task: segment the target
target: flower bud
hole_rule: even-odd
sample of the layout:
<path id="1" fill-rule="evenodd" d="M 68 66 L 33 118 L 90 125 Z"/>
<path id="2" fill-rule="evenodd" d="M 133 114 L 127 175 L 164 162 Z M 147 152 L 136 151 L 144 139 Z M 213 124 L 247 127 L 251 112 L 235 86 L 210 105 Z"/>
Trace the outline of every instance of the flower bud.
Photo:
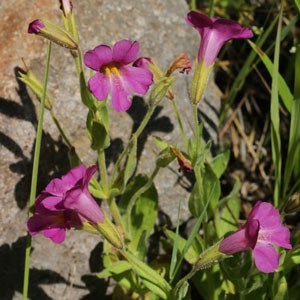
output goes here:
<path id="1" fill-rule="evenodd" d="M 174 147 L 170 146 L 170 151 L 176 156 L 179 166 L 180 166 L 179 171 L 183 171 L 192 172 L 193 170 L 193 168 L 190 161 L 182 152 L 178 150 Z"/>
<path id="2" fill-rule="evenodd" d="M 60 0 L 61 6 L 60 4 L 60 8 L 63 12 L 65 17 L 66 17 L 71 14 L 72 14 L 73 6 L 72 2 L 69 0 Z"/>
<path id="3" fill-rule="evenodd" d="M 155 106 L 159 104 L 166 95 L 167 94 L 169 89 L 176 79 L 175 77 L 162 77 L 155 83 L 151 91 L 150 96 L 150 100 L 149 102 L 150 106 Z"/>
<path id="4" fill-rule="evenodd" d="M 286 204 L 284 211 L 287 213 L 295 213 L 300 211 L 300 193 L 298 192 L 289 197 Z"/>
<path id="5" fill-rule="evenodd" d="M 28 33 L 32 33 L 40 35 L 53 42 L 59 45 L 69 49 L 73 49 L 74 50 L 78 48 L 78 46 L 74 39 L 63 29 L 59 27 L 53 23 L 49 21 L 43 20 L 39 20 L 37 19 L 30 23 L 28 29 Z"/>
<path id="6" fill-rule="evenodd" d="M 219 253 L 220 240 L 219 242 L 215 244 L 203 252 L 199 257 L 195 263 L 194 266 L 196 269 L 205 269 L 209 268 L 214 264 L 219 262 L 225 258 L 229 256 L 220 252 Z"/>
<path id="7" fill-rule="evenodd" d="M 41 83 L 31 71 L 29 71 L 26 73 L 19 72 L 19 76 L 18 78 L 28 86 L 34 93 L 37 96 L 39 103 L 41 100 L 43 88 Z M 48 93 L 46 93 L 45 104 L 46 109 L 51 110 L 52 108 L 52 104 L 49 97 Z"/>
<path id="8" fill-rule="evenodd" d="M 184 73 L 188 74 L 191 71 L 192 67 L 192 66 L 187 54 L 183 52 L 184 53 L 180 53 L 172 63 L 168 70 L 166 74 L 166 76 L 170 76 L 175 70 L 180 69 L 181 69 L 180 73 Z"/>
<path id="9" fill-rule="evenodd" d="M 123 241 L 119 232 L 115 226 L 110 220 L 105 211 L 103 211 L 104 217 L 103 222 L 97 224 L 97 229 L 103 236 L 108 242 L 118 249 L 123 249 Z"/>
<path id="10" fill-rule="evenodd" d="M 198 61 L 196 61 L 196 66 L 193 77 L 191 87 L 191 97 L 194 104 L 198 104 L 203 97 L 203 96 L 210 72 L 213 67 L 214 63 L 209 66 L 206 66 L 205 62 L 198 63 Z"/>

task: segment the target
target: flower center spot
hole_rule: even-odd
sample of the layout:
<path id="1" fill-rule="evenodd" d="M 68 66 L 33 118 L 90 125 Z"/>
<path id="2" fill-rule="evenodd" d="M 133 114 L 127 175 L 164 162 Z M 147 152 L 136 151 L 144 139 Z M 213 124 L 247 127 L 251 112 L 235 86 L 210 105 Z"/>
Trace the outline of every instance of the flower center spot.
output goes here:
<path id="1" fill-rule="evenodd" d="M 114 75 L 115 75 L 119 77 L 121 76 L 119 71 L 116 65 L 112 63 L 106 65 L 102 67 L 101 66 L 100 72 L 103 73 L 107 74 L 110 77 Z"/>

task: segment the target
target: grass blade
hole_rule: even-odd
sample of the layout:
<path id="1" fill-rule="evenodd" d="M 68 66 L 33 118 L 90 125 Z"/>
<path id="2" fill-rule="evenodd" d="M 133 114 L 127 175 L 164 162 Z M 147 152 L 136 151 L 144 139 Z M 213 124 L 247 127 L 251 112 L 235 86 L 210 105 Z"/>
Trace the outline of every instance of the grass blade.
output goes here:
<path id="1" fill-rule="evenodd" d="M 177 261 L 178 246 L 179 238 L 179 223 L 180 219 L 181 203 L 181 198 L 180 200 L 178 210 L 178 215 L 177 220 L 176 231 L 173 243 L 173 248 L 171 260 L 169 275 L 170 280 L 172 281 L 174 278 L 175 274 L 174 272 Z"/>
<path id="2" fill-rule="evenodd" d="M 286 108 L 290 113 L 292 108 L 293 102 L 293 96 L 290 90 L 283 77 L 279 74 L 278 75 L 278 85 L 279 93 Z M 265 52 L 262 51 L 259 47 L 249 40 L 248 41 L 248 42 L 252 48 L 259 56 L 261 60 L 264 64 L 268 71 L 271 76 L 272 78 L 273 76 L 273 69 L 274 67 L 272 62 Z"/>
<path id="3" fill-rule="evenodd" d="M 40 107 L 38 124 L 36 136 L 36 140 L 34 154 L 34 155 L 31 184 L 30 196 L 28 217 L 31 217 L 33 215 L 34 205 L 34 201 L 36 197 L 36 193 L 38 173 L 40 154 L 43 124 L 43 119 L 45 107 L 45 103 L 47 86 L 49 70 L 51 51 L 51 42 L 49 42 L 47 51 L 45 71 L 44 73 L 43 90 L 42 94 Z M 23 295 L 23 299 L 26 300 L 28 299 L 29 275 L 30 262 L 31 242 L 31 237 L 28 232 L 26 241 L 25 264 L 24 272 Z"/>
<path id="4" fill-rule="evenodd" d="M 271 124 L 271 136 L 272 156 L 273 162 L 275 169 L 274 197 L 274 202 L 275 206 L 279 206 L 279 200 L 281 181 L 281 167 L 282 163 L 281 154 L 280 126 L 279 104 L 278 85 L 278 77 L 279 65 L 280 43 L 280 36 L 282 25 L 283 5 L 281 4 L 279 16 L 275 46 L 274 60 L 273 65 L 273 73 L 271 93 L 271 104 L 270 108 Z"/>
<path id="5" fill-rule="evenodd" d="M 300 45 L 297 46 L 295 65 L 295 69 L 294 92 L 294 98 L 291 113 L 290 133 L 287 159 L 285 167 L 284 177 L 283 198 L 284 199 L 286 198 L 286 194 L 289 183 L 293 172 L 294 172 L 295 178 L 299 177 L 300 173 L 300 167 L 298 166 L 300 163 L 300 121 L 299 117 L 300 113 L 300 87 L 297 83 L 300 76 Z"/>
<path id="6" fill-rule="evenodd" d="M 208 199 L 202 212 L 192 230 L 191 234 L 190 234 L 188 239 L 183 250 L 179 260 L 177 264 L 173 275 L 173 280 L 176 275 L 184 258 L 184 257 L 191 246 L 193 241 L 195 238 L 199 230 L 205 215 L 206 215 L 210 202 L 214 194 L 214 191 L 216 187 L 216 184 L 214 184 L 209 195 Z M 171 282 L 172 284 L 172 279 Z"/>

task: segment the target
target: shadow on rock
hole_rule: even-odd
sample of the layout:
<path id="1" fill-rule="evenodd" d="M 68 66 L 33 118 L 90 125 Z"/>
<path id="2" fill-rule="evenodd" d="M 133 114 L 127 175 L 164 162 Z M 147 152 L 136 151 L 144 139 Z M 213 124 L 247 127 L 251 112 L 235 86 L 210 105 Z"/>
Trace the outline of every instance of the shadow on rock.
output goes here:
<path id="1" fill-rule="evenodd" d="M 106 280 L 98 278 L 97 276 L 89 274 L 90 275 L 84 275 L 80 278 L 85 284 L 86 288 L 91 292 L 80 299 L 82 300 L 103 299 L 111 299 L 111 297 L 107 296 L 105 296 L 108 286 L 108 282 Z M 103 262 L 102 258 L 103 246 L 103 242 L 99 242 L 91 252 L 89 260 L 89 264 L 90 270 L 93 273 L 98 273 L 103 270 Z"/>
<path id="2" fill-rule="evenodd" d="M 44 132 L 42 138 L 42 143 L 37 192 L 39 193 L 47 184 L 51 178 L 60 176 L 69 170 L 68 156 L 67 158 L 68 149 L 61 140 L 54 140 L 49 134 Z M 25 156 L 21 147 L 17 142 L 3 132 L 0 132 L 0 144 L 7 148 L 11 152 L 20 160 L 10 165 L 10 170 L 22 176 L 20 180 L 16 185 L 15 190 L 15 197 L 17 204 L 20 209 L 24 208 L 29 198 L 31 178 L 35 141 L 32 146 L 30 156 L 29 158 Z M 15 74 L 18 85 L 17 91 L 23 105 L 21 105 L 11 100 L 0 98 L 0 113 L 4 114 L 9 117 L 18 119 L 30 122 L 36 130 L 37 126 L 37 118 L 34 104 L 27 91 L 25 84 L 17 78 L 19 71 L 23 71 L 17 67 L 15 69 Z"/>
<path id="3" fill-rule="evenodd" d="M 23 287 L 24 259 L 26 241 L 26 237 L 21 237 L 11 245 L 5 244 L 0 247 L 0 283 L 1 281 L 0 290 L 0 300 L 10 300 L 14 298 L 15 292 L 22 293 Z M 60 274 L 50 270 L 39 270 L 33 267 L 30 271 L 30 275 L 29 298 L 33 300 L 52 300 L 39 285 L 43 284 L 49 285 L 58 283 L 69 284 Z"/>

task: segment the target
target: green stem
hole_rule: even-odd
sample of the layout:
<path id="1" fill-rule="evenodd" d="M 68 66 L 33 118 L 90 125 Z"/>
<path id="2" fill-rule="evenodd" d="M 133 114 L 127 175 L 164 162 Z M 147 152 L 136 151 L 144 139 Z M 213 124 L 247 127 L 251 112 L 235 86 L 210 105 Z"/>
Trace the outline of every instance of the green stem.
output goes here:
<path id="1" fill-rule="evenodd" d="M 114 198 L 109 196 L 108 203 L 109 206 L 114 219 L 117 225 L 122 228 L 122 229 L 124 233 L 124 227 L 121 215 L 117 205 Z"/>
<path id="2" fill-rule="evenodd" d="M 57 128 L 63 139 L 66 143 L 68 148 L 70 149 L 74 148 L 73 147 L 71 143 L 65 134 L 60 124 L 53 111 L 51 109 L 50 114 Z"/>
<path id="3" fill-rule="evenodd" d="M 107 175 L 106 164 L 105 154 L 104 149 L 100 149 L 98 153 L 98 159 L 100 175 L 103 191 L 105 195 L 107 195 L 108 200 L 108 204 L 109 206 L 114 219 L 117 225 L 124 229 L 120 212 L 113 197 L 109 195 L 109 187 Z"/>
<path id="4" fill-rule="evenodd" d="M 190 272 L 186 275 L 180 280 L 177 283 L 174 289 L 174 297 L 176 297 L 176 295 L 183 284 L 194 276 L 194 274 L 198 271 L 197 268 L 193 267 Z"/>
<path id="5" fill-rule="evenodd" d="M 195 134 L 196 150 L 196 157 L 198 156 L 199 146 L 200 146 L 199 141 L 199 134 L 200 136 L 199 128 L 198 113 L 197 104 L 194 104 L 193 107 L 193 112 L 195 127 Z"/>
<path id="6" fill-rule="evenodd" d="M 183 125 L 179 112 L 176 99 L 174 98 L 172 101 L 174 110 L 176 115 L 180 130 L 182 138 L 186 148 L 187 151 L 188 149 L 188 145 L 187 138 L 185 134 L 185 132 L 183 126 Z"/>
<path id="7" fill-rule="evenodd" d="M 47 51 L 45 71 L 44 75 L 43 88 L 40 107 L 38 124 L 36 136 L 35 150 L 34 153 L 33 165 L 32 174 L 30 196 L 28 217 L 30 218 L 33 215 L 34 203 L 36 196 L 37 181 L 39 164 L 40 152 L 42 135 L 43 123 L 47 85 L 48 80 L 49 68 L 51 52 L 51 42 L 49 42 Z M 31 242 L 31 237 L 28 232 L 26 241 L 25 264 L 24 274 L 23 293 L 23 299 L 26 300 L 28 299 L 29 275 L 30 262 Z"/>
<path id="8" fill-rule="evenodd" d="M 99 169 L 102 186 L 104 192 L 107 196 L 108 199 L 109 189 L 109 188 L 107 176 L 106 165 L 105 154 L 104 149 L 100 149 L 98 152 L 98 159 Z"/>
<path id="9" fill-rule="evenodd" d="M 133 135 L 128 143 L 125 148 L 120 155 L 114 167 L 111 177 L 111 184 L 113 184 L 118 170 L 121 162 L 125 156 L 128 152 L 130 146 L 134 139 L 138 139 L 139 136 L 146 126 L 150 119 L 154 111 L 154 108 L 156 107 L 149 107 L 149 108 L 142 122 L 139 127 Z"/>
<path id="10" fill-rule="evenodd" d="M 212 18 L 214 14 L 214 0 L 210 0 L 209 7 L 209 17 Z"/>

